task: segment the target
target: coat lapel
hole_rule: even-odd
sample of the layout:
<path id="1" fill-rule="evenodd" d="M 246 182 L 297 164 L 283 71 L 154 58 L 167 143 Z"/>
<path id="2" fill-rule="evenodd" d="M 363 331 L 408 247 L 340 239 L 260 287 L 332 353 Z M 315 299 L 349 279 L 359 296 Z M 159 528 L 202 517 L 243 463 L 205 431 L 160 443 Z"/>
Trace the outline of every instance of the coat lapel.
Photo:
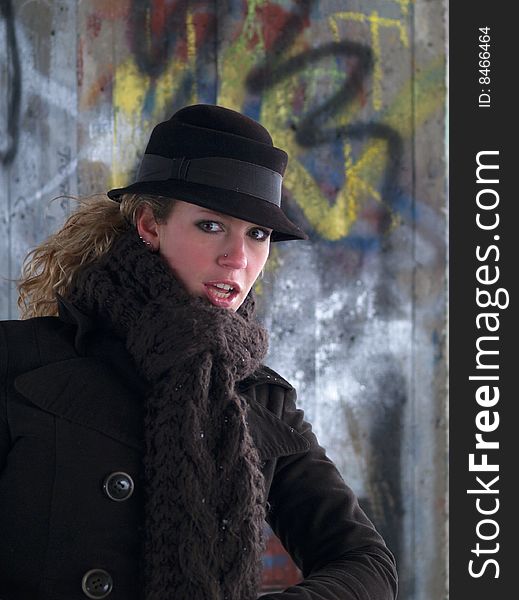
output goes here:
<path id="1" fill-rule="evenodd" d="M 254 399 L 249 397 L 247 420 L 251 434 L 259 453 L 260 459 L 264 461 L 273 458 L 290 455 L 301 452 L 306 452 L 309 448 L 309 444 L 305 438 Z"/>
<path id="2" fill-rule="evenodd" d="M 58 297 L 61 320 L 76 326 L 74 342 L 76 357 L 50 363 L 20 375 L 15 380 L 15 389 L 34 404 L 45 411 L 79 425 L 90 428 L 143 452 L 143 407 L 147 386 L 136 376 L 135 368 L 121 342 L 96 327 L 95 322 L 79 311 L 70 303 Z M 252 436 L 262 460 L 308 451 L 309 444 L 300 434 L 263 406 L 256 398 L 255 387 L 273 383 L 288 388 L 292 387 L 269 368 L 262 367 L 259 371 L 238 386 L 238 392 L 247 399 L 248 407 L 247 421 Z"/>
<path id="3" fill-rule="evenodd" d="M 103 362 L 89 357 L 81 357 L 46 365 L 18 376 L 15 380 L 15 389 L 41 409 L 82 426 L 88 427 L 137 449 L 142 450 L 142 397 L 122 382 L 111 368 Z"/>

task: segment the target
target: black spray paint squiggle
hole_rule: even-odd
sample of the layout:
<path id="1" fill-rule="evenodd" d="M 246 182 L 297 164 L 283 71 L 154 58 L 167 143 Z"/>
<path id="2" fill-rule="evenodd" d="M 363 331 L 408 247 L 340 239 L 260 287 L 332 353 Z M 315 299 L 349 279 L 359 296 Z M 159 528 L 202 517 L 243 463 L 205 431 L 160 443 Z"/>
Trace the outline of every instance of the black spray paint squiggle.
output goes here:
<path id="1" fill-rule="evenodd" d="M 18 145 L 21 90 L 21 71 L 18 47 L 17 44 L 13 10 L 12 9 L 11 0 L 3 0 L 0 3 L 0 14 L 5 23 L 7 47 L 8 67 L 8 79 L 6 87 L 7 99 L 7 144 L 5 149 L 0 154 L 0 160 L 3 165 L 10 165 L 16 155 Z"/>
<path id="2" fill-rule="evenodd" d="M 400 168 L 403 154 L 403 142 L 398 132 L 388 125 L 378 122 L 360 122 L 338 127 L 333 125 L 326 128 L 326 123 L 333 123 L 333 119 L 356 98 L 362 89 L 364 80 L 372 73 L 374 60 L 372 50 L 364 45 L 350 41 L 332 42 L 286 59 L 283 56 L 301 32 L 316 0 L 295 0 L 296 11 L 291 13 L 282 32 L 266 54 L 264 61 L 250 72 L 246 81 L 248 91 L 257 94 L 278 84 L 284 79 L 304 70 L 307 66 L 329 57 L 343 56 L 351 58 L 351 69 L 344 83 L 334 95 L 324 100 L 320 105 L 301 117 L 297 125 L 293 125 L 296 142 L 303 147 L 312 147 L 334 142 L 340 139 L 383 139 L 386 143 L 386 161 L 381 189 L 381 198 L 389 206 L 394 197 L 398 197 Z M 383 230 L 388 223 L 381 223 Z"/>

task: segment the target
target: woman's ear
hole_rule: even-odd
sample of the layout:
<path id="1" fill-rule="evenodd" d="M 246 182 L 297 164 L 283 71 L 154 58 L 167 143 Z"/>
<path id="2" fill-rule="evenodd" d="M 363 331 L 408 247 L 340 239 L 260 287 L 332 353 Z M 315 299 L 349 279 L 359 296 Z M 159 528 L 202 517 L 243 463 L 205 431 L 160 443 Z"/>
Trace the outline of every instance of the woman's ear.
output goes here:
<path id="1" fill-rule="evenodd" d="M 136 227 L 139 235 L 145 244 L 146 243 L 155 252 L 159 250 L 160 241 L 159 234 L 159 227 L 152 210 L 150 206 L 146 204 L 142 204 L 136 211 Z"/>

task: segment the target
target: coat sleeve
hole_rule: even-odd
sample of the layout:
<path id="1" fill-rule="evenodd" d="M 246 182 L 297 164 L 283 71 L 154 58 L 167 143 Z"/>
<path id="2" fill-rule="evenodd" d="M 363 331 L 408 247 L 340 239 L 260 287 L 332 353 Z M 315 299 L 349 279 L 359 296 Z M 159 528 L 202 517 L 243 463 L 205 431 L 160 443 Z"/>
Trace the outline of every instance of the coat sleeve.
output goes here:
<path id="1" fill-rule="evenodd" d="M 2 325 L 0 322 L 0 472 L 3 470 L 7 457 L 10 446 L 10 437 L 7 419 L 7 394 L 6 390 L 7 382 L 7 345 Z"/>
<path id="2" fill-rule="evenodd" d="M 397 593 L 397 577 L 394 559 L 381 537 L 359 506 L 357 499 L 323 449 L 318 443 L 310 424 L 304 421 L 302 410 L 295 408 L 295 390 L 286 393 L 283 421 L 303 435 L 310 444 L 309 452 L 279 458 L 269 495 L 269 508 L 268 522 L 302 572 L 305 580 L 279 593 L 262 595 L 260 600 L 393 600 Z"/>

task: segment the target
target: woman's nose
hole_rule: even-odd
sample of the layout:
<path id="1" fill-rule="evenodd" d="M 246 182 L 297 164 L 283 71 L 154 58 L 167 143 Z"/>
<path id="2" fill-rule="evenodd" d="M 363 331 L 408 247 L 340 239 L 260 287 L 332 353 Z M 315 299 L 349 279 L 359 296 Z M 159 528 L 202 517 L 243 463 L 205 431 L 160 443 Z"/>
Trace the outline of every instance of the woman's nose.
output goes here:
<path id="1" fill-rule="evenodd" d="M 243 239 L 237 238 L 239 239 L 228 239 L 226 244 L 222 247 L 222 252 L 218 258 L 218 263 L 224 267 L 234 269 L 243 269 L 247 267 L 248 263 L 245 242 Z"/>

